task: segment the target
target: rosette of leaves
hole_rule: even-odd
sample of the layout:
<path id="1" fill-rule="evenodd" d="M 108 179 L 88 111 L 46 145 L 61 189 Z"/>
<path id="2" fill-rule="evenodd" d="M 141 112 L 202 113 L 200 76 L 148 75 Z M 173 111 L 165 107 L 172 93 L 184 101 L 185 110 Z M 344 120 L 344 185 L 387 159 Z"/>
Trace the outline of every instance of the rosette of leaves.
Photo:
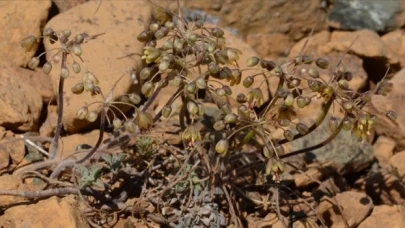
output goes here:
<path id="1" fill-rule="evenodd" d="M 98 178 L 101 176 L 102 166 L 98 164 L 94 164 L 96 165 L 93 165 L 89 168 L 83 165 L 79 165 L 78 164 L 77 169 L 80 175 L 80 179 L 78 180 L 78 184 L 80 189 L 84 189 L 87 187 L 91 187 L 93 186 L 99 188 L 104 188 L 104 184 L 102 180 Z"/>
<path id="2" fill-rule="evenodd" d="M 119 170 L 122 166 L 122 164 L 124 160 L 127 156 L 125 153 L 119 153 L 115 154 L 104 154 L 101 156 L 103 160 L 107 163 L 110 169 L 113 173 L 118 173 Z"/>

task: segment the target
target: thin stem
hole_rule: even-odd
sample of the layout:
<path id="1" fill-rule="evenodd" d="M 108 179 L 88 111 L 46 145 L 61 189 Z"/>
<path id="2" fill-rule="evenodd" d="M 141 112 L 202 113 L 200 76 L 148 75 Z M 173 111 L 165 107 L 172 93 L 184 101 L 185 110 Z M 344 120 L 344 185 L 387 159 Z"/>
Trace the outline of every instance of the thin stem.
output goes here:
<path id="1" fill-rule="evenodd" d="M 63 102 L 64 77 L 60 76 L 59 78 L 58 95 L 58 102 L 57 106 L 58 110 L 58 117 L 57 124 L 54 137 L 51 146 L 50 155 L 50 159 L 54 159 L 57 155 L 59 142 L 60 134 L 61 136 L 62 127 L 63 107 L 64 107 Z M 65 67 L 66 67 L 67 52 L 62 52 L 62 54 L 61 69 Z"/>

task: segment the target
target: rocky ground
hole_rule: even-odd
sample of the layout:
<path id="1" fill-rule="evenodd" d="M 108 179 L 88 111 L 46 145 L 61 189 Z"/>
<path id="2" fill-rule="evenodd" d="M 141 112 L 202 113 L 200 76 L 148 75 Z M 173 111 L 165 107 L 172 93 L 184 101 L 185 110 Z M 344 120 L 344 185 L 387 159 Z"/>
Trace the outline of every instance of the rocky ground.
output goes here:
<path id="1" fill-rule="evenodd" d="M 348 134 L 341 134 L 329 145 L 297 157 L 291 157 L 300 164 L 299 172 L 293 170 L 285 174 L 284 179 L 289 181 L 304 195 L 318 195 L 318 202 L 315 209 L 329 227 L 342 227 L 346 226 L 367 228 L 388 227 L 405 227 L 405 109 L 403 103 L 405 99 L 405 43 L 405 1 L 358 1 L 357 5 L 348 0 L 278 1 L 211 0 L 207 1 L 181 1 L 183 15 L 191 17 L 198 12 L 206 14 L 208 22 L 225 28 L 230 45 L 242 50 L 241 62 L 254 55 L 281 62 L 287 58 L 295 58 L 311 30 L 316 25 L 306 53 L 327 58 L 333 63 L 339 62 L 340 54 L 348 49 L 348 53 L 343 60 L 344 65 L 354 73 L 353 86 L 358 91 L 373 88 L 376 82 L 383 77 L 388 66 L 394 87 L 392 93 L 385 98 L 375 97 L 369 110 L 381 118 L 367 142 L 359 143 Z M 25 53 L 20 46 L 20 40 L 30 34 L 39 35 L 44 27 L 59 29 L 70 28 L 72 32 L 85 31 L 91 34 L 106 33 L 94 42 L 89 42 L 83 51 L 89 61 L 86 65 L 93 70 L 99 79 L 101 89 L 108 90 L 124 70 L 139 69 L 141 58 L 133 53 L 141 53 L 144 46 L 136 40 L 136 36 L 144 29 L 150 19 L 150 4 L 142 5 L 128 1 L 103 1 L 98 11 L 98 1 L 37 0 L 33 1 L 0 1 L 0 27 L 2 31 L 0 40 L 0 143 L 28 134 L 49 137 L 53 136 L 57 120 L 55 93 L 59 76 L 55 70 L 49 77 L 40 70 L 30 70 L 26 67 L 34 52 Z M 60 198 L 54 197 L 30 203 L 20 197 L 0 196 L 0 227 L 88 227 L 87 222 L 79 214 L 72 196 Z M 32 160 L 27 144 L 22 141 L 0 145 L 0 189 L 34 190 L 42 188 L 40 183 L 23 183 L 10 172 Z M 63 151 L 71 151 L 79 144 L 95 144 L 98 132 L 96 126 L 75 120 L 76 112 L 87 98 L 66 92 L 63 125 L 66 133 L 63 139 Z M 283 227 L 276 214 L 269 213 L 264 220 L 256 220 L 253 215 L 246 215 L 250 227 Z M 301 148 L 312 144 L 325 134 L 322 128 L 310 137 L 297 141 L 290 148 Z M 398 115 L 397 126 L 384 118 L 386 110 L 394 110 Z M 133 86 L 124 79 L 115 90 L 116 95 L 124 93 Z M 300 219 L 293 227 L 317 227 L 308 219 Z M 177 8 L 174 2 L 161 0 L 153 2 L 172 9 Z M 167 99 L 164 93 L 154 107 L 161 107 Z M 126 219 L 120 219 L 115 227 L 128 227 Z M 49 44 L 38 47 L 37 53 L 50 49 Z M 75 80 L 67 80 L 66 88 L 73 87 Z"/>

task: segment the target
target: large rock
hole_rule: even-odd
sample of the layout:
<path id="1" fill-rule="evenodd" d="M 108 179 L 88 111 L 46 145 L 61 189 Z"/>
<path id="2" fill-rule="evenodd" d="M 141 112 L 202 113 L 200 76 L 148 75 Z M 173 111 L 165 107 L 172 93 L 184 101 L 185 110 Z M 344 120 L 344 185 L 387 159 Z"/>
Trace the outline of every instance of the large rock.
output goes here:
<path id="1" fill-rule="evenodd" d="M 81 227 L 85 228 L 89 226 L 85 219 L 75 205 L 75 200 L 71 197 L 66 197 L 62 199 L 55 197 L 51 197 L 50 199 L 42 200 L 35 204 L 23 205 L 16 206 L 6 210 L 0 219 L 0 226 L 3 227 Z"/>
<path id="2" fill-rule="evenodd" d="M 328 17 L 331 26 L 335 28 L 346 30 L 350 30 L 369 29 L 374 31 L 383 32 L 399 27 L 401 27 L 395 24 L 395 14 L 401 11 L 400 5 L 402 0 L 378 1 L 363 1 L 341 0 L 334 1 L 334 6 Z"/>
<path id="3" fill-rule="evenodd" d="M 375 108 L 370 108 L 370 112 L 377 116 L 378 120 L 375 127 L 376 132 L 380 135 L 384 135 L 395 140 L 399 150 L 405 149 L 405 115 L 403 115 L 404 112 L 405 92 L 403 88 L 405 87 L 405 68 L 395 75 L 393 79 L 389 81 L 393 83 L 393 90 L 386 97 L 379 95 L 372 96 L 371 105 Z M 396 121 L 397 125 L 393 123 L 386 116 L 387 110 L 392 110 L 396 112 L 398 116 Z"/>
<path id="4" fill-rule="evenodd" d="M 311 36 L 303 53 L 304 54 L 312 56 L 317 55 L 320 53 L 318 49 L 329 42 L 331 34 L 330 32 L 325 30 L 318 33 L 314 34 Z M 307 40 L 307 37 L 304 37 L 293 45 L 289 53 L 289 57 L 291 58 L 295 58 L 300 52 L 304 45 Z"/>
<path id="5" fill-rule="evenodd" d="M 34 131 L 37 129 L 43 103 L 41 97 L 35 89 L 23 80 L 17 76 L 17 72 L 12 68 L 1 66 L 0 67 L 0 125 L 11 130 L 26 131 Z"/>
<path id="6" fill-rule="evenodd" d="M 273 59 L 282 56 L 287 56 L 292 45 L 292 41 L 288 35 L 281 33 L 274 33 L 264 34 L 258 33 L 260 34 L 249 34 L 246 39 L 246 42 L 262 57 Z"/>
<path id="7" fill-rule="evenodd" d="M 0 27 L 3 32 L 0 35 L 0 62 L 10 62 L 16 65 L 24 66 L 29 62 L 30 58 L 34 55 L 36 50 L 26 53 L 24 49 L 20 47 L 20 41 L 24 38 L 30 35 L 33 35 L 37 37 L 41 35 L 41 28 L 45 23 L 48 16 L 48 12 L 51 5 L 51 0 L 44 0 L 42 1 L 0 1 L 0 15 L 2 15 L 0 21 Z"/>
<path id="8" fill-rule="evenodd" d="M 350 132 L 342 130 L 334 139 L 333 141 L 322 147 L 304 154 L 304 159 L 309 163 L 319 162 L 322 164 L 331 161 L 331 166 L 337 171 L 342 174 L 347 174 L 353 172 L 358 172 L 368 167 L 374 161 L 374 154 L 373 147 L 367 142 L 360 143 Z M 329 117 L 326 117 L 323 123 L 314 131 L 310 134 L 294 141 L 291 144 L 291 150 L 296 150 L 301 149 L 321 143 L 329 137 L 331 133 L 328 128 Z"/>
<path id="9" fill-rule="evenodd" d="M 380 206 L 375 206 L 370 216 L 365 219 L 358 227 L 359 228 L 377 228 L 384 227 L 397 228 L 401 228 L 405 227 L 405 207 L 397 205 L 393 206 L 382 205 Z"/>
<path id="10" fill-rule="evenodd" d="M 84 3 L 88 1 L 89 0 L 77 0 L 73 1 L 59 0 L 52 0 L 52 2 L 56 5 L 59 10 L 59 12 L 63 12 L 68 10 L 76 6 Z M 97 8 L 98 7 L 94 8 L 94 13 L 96 12 Z M 103 3 L 103 1 L 96 1 L 100 3 L 99 4 Z"/>
<path id="11" fill-rule="evenodd" d="M 138 71 L 142 63 L 141 58 L 138 54 L 143 52 L 143 43 L 138 42 L 136 38 L 139 33 L 144 30 L 150 20 L 150 4 L 146 1 L 103 1 L 97 13 L 92 13 L 97 9 L 98 1 L 92 1 L 75 7 L 54 17 L 46 26 L 55 30 L 70 29 L 73 36 L 79 33 L 85 32 L 91 35 L 104 34 L 82 45 L 83 54 L 82 57 L 85 61 L 88 70 L 94 74 L 100 81 L 99 87 L 106 95 L 119 78 L 124 74 L 127 74 L 115 87 L 113 99 L 127 92 L 133 86 L 129 72 L 132 69 Z M 71 133 L 77 132 L 87 126 L 89 122 L 75 120 L 76 112 L 86 103 L 90 103 L 101 100 L 101 96 L 92 96 L 88 93 L 84 93 L 80 95 L 73 94 L 70 89 L 73 85 L 81 81 L 82 75 L 84 70 L 79 74 L 75 74 L 71 71 L 71 76 L 65 82 L 65 88 L 63 120 L 64 129 Z M 52 59 L 55 66 L 51 73 L 51 77 L 55 91 L 57 90 L 59 78 L 59 69 L 61 68 L 56 66 L 58 60 Z M 56 47 L 47 41 L 44 49 L 49 50 Z M 67 62 L 69 67 L 73 63 L 70 56 Z M 49 61 L 51 54 L 47 55 Z M 89 109 L 94 110 L 95 106 Z"/>
<path id="12" fill-rule="evenodd" d="M 330 42 L 323 46 L 319 50 L 320 52 L 326 54 L 335 51 L 343 52 L 348 49 L 350 53 L 357 55 L 363 58 L 381 59 L 391 64 L 398 64 L 398 59 L 394 58 L 393 53 L 389 50 L 376 32 L 369 30 L 364 29 L 352 32 L 338 31 L 334 31 L 331 35 Z M 354 43 L 349 49 L 349 47 L 354 41 Z"/>
<path id="13" fill-rule="evenodd" d="M 335 200 L 328 198 L 329 199 L 324 198 L 319 205 L 318 210 L 324 219 L 327 226 L 333 228 L 346 227 L 345 220 L 350 227 L 355 227 L 359 225 L 366 217 L 370 212 L 373 207 L 373 203 L 369 197 L 365 194 L 351 191 L 341 193 L 337 194 L 334 198 Z M 342 207 L 340 211 L 338 207 Z M 339 203 L 337 206 L 335 202 Z"/>
<path id="14" fill-rule="evenodd" d="M 380 166 L 385 167 L 387 167 L 389 159 L 393 156 L 395 147 L 396 145 L 395 141 L 393 139 L 383 136 L 379 136 L 377 140 L 374 144 L 373 147 L 374 147 L 375 155 L 378 161 Z"/>
<path id="15" fill-rule="evenodd" d="M 402 179 L 400 180 L 405 182 L 405 151 L 400 151 L 402 152 L 397 153 L 393 156 L 391 158 L 389 161 L 390 164 L 394 172 Z"/>
<path id="16" fill-rule="evenodd" d="M 405 40 L 404 31 L 402 30 L 396 30 L 382 36 L 381 38 L 384 43 L 387 47 L 393 54 L 394 57 L 399 59 L 399 60 L 401 67 L 405 67 Z"/>

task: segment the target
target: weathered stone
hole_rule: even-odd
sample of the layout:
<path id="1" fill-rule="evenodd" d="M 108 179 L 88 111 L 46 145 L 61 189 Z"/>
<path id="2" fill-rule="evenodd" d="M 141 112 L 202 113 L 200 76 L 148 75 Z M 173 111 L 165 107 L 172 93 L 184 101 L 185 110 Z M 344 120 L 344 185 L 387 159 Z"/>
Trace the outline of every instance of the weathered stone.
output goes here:
<path id="1" fill-rule="evenodd" d="M 381 205 L 379 206 L 375 206 L 370 216 L 365 219 L 358 227 L 359 228 L 377 228 L 384 227 L 397 228 L 401 228 L 405 227 L 405 207 L 403 206 L 397 205 L 393 206 Z"/>

